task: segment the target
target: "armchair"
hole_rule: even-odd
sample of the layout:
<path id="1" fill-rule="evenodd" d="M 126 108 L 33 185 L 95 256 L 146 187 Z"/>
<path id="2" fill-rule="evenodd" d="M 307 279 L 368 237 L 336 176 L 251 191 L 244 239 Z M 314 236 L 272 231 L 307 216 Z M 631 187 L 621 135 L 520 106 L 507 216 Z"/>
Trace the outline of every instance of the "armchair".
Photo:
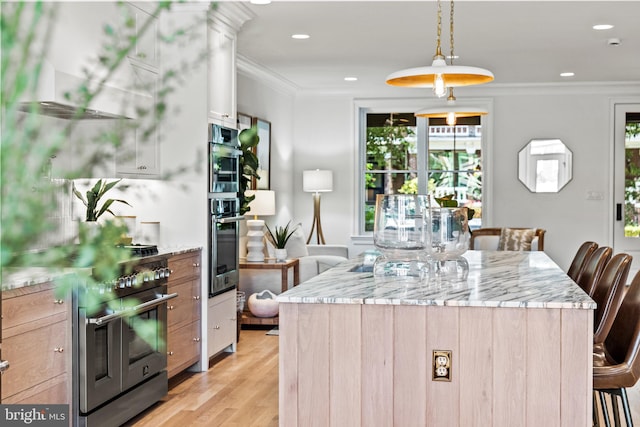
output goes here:
<path id="1" fill-rule="evenodd" d="M 544 238 L 546 230 L 542 229 L 516 228 L 480 228 L 471 232 L 470 249 L 483 250 L 519 250 L 544 251 Z M 514 245 L 513 247 L 501 248 L 501 243 L 504 245 L 510 243 Z"/>

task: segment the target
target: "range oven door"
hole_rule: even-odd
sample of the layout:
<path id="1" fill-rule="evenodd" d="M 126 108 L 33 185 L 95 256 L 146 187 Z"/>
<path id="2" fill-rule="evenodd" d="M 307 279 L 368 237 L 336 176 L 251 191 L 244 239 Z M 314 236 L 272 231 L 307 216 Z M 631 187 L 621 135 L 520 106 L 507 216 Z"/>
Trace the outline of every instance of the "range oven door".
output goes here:
<path id="1" fill-rule="evenodd" d="M 136 299 L 135 306 L 131 308 L 132 315 L 125 316 L 122 322 L 122 373 L 123 391 L 131 388 L 166 369 L 167 363 L 166 347 L 167 333 L 167 306 L 166 301 L 177 296 L 177 294 L 166 295 L 166 286 L 132 295 Z"/>
<path id="2" fill-rule="evenodd" d="M 79 378 L 80 385 L 79 389 L 80 397 L 79 408 L 82 413 L 87 413 L 119 394 L 121 390 L 122 367 L 121 362 L 121 317 L 108 318 L 112 313 L 105 304 L 96 312 L 92 312 L 89 317 L 85 308 L 79 308 Z M 107 318 L 105 321 L 97 322 L 103 318 Z"/>
<path id="3" fill-rule="evenodd" d="M 210 297 L 236 287 L 239 281 L 239 222 L 245 217 L 237 215 L 219 216 L 212 214 L 211 221 L 211 230 L 210 265 L 211 271 Z M 214 202 L 212 199 L 212 206 Z"/>

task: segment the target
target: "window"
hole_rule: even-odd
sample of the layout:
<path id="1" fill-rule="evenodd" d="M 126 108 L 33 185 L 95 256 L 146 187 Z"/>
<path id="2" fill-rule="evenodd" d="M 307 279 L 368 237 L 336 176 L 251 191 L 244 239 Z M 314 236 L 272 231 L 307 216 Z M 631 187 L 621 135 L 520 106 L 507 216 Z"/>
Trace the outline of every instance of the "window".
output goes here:
<path id="1" fill-rule="evenodd" d="M 359 221 L 361 234 L 373 232 L 376 194 L 431 194 L 437 197 L 453 194 L 459 205 L 473 207 L 475 214 L 470 224 L 472 228 L 480 228 L 482 207 L 482 129 L 480 117 L 474 117 L 458 120 L 458 124 L 452 127 L 445 124 L 443 119 L 431 119 L 415 118 L 412 112 L 384 113 L 364 111 L 360 117 L 364 124 L 361 139 L 361 166 L 360 175 L 362 202 L 361 217 Z"/>

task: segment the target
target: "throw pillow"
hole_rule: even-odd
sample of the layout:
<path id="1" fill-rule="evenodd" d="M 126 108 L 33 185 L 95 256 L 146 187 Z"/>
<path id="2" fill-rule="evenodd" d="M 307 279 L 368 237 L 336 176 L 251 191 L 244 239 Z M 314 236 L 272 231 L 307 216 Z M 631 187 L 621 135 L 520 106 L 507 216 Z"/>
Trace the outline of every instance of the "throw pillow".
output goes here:
<path id="1" fill-rule="evenodd" d="M 502 228 L 498 245 L 498 250 L 515 251 L 531 251 L 531 243 L 535 236 L 535 229 L 524 229 Z"/>
<path id="2" fill-rule="evenodd" d="M 295 230 L 293 234 L 290 238 L 285 246 L 287 250 L 287 258 L 299 258 L 304 257 L 309 255 L 308 250 L 306 244 L 306 239 L 300 223 L 296 225 Z"/>

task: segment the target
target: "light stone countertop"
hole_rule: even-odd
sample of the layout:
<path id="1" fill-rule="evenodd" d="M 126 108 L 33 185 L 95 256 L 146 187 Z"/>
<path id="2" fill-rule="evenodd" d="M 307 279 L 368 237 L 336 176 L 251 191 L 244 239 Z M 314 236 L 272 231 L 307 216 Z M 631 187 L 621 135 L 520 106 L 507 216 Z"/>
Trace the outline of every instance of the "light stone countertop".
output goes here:
<path id="1" fill-rule="evenodd" d="M 348 271 L 362 264 L 362 258 L 354 258 L 340 264 L 278 296 L 277 301 L 285 303 L 383 304 L 390 305 L 425 305 L 481 307 L 539 308 L 596 309 L 596 303 L 544 252 L 482 251 L 468 251 L 463 255 L 469 263 L 469 273 L 467 279 L 420 279 L 407 280 L 374 277 L 372 272 L 354 272 Z"/>
<path id="2" fill-rule="evenodd" d="M 90 269 L 74 268 L 57 268 L 35 267 L 24 267 L 22 268 L 5 268 L 2 274 L 2 290 L 10 290 L 50 282 L 64 275 L 74 274 L 81 272 L 84 274 L 90 274 Z M 158 254 L 151 257 L 162 256 L 171 256 L 203 249 L 201 247 L 191 246 L 168 246 L 166 247 L 158 247 Z"/>

